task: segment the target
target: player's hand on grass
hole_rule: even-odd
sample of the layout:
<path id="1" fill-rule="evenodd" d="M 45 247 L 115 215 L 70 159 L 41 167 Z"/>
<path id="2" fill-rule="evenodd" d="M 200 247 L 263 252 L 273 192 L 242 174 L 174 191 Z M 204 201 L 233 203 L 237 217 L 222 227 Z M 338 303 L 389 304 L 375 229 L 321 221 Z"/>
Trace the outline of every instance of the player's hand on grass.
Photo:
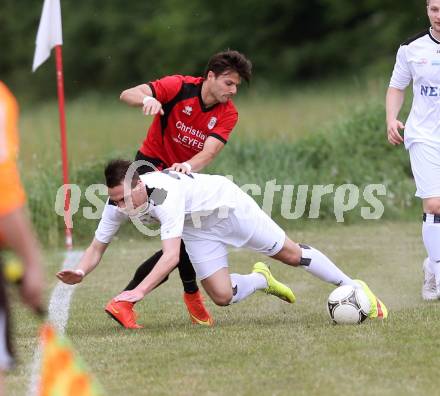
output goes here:
<path id="1" fill-rule="evenodd" d="M 84 274 L 79 270 L 61 270 L 63 271 L 59 271 L 56 275 L 57 278 L 63 282 L 71 285 L 79 283 L 83 280 L 84 276 Z"/>
<path id="2" fill-rule="evenodd" d="M 122 292 L 117 296 L 113 299 L 117 302 L 120 301 L 134 302 L 132 303 L 139 301 L 144 298 L 144 294 L 140 291 L 135 288 L 135 289 Z"/>
<path id="3" fill-rule="evenodd" d="M 159 113 L 163 116 L 164 112 L 162 108 L 162 105 L 158 100 L 153 97 L 149 96 L 145 96 L 143 100 L 143 106 L 142 111 L 144 115 L 155 115 Z"/>
<path id="4" fill-rule="evenodd" d="M 398 130 L 402 130 L 406 127 L 405 126 L 402 122 L 396 119 L 391 121 L 387 123 L 387 128 L 388 140 L 390 144 L 397 145 L 404 142 L 404 140 L 402 136 Z"/>
<path id="5" fill-rule="evenodd" d="M 175 163 L 168 169 L 173 170 L 182 173 L 186 174 L 190 174 L 191 170 L 191 168 L 188 163 L 184 162 L 185 163 Z"/>

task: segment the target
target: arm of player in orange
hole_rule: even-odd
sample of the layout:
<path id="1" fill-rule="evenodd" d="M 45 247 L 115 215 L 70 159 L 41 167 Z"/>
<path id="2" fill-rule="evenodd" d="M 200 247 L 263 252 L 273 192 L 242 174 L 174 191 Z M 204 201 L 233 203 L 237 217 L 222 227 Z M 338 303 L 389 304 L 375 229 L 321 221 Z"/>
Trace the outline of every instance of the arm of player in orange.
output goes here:
<path id="1" fill-rule="evenodd" d="M 23 261 L 25 269 L 20 291 L 23 301 L 29 306 L 37 311 L 41 309 L 42 303 L 43 277 L 40 249 L 24 207 L 20 207 L 7 214 L 0 216 L 0 233 L 2 234 L 4 243 L 14 251 Z"/>

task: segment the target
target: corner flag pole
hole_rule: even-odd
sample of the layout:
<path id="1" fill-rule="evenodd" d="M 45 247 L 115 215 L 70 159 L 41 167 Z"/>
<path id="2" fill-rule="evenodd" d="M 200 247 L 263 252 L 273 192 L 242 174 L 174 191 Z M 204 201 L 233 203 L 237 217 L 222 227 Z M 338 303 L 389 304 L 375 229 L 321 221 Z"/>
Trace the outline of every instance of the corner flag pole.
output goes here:
<path id="1" fill-rule="evenodd" d="M 62 58 L 62 34 L 61 11 L 60 0 L 44 0 L 42 13 L 36 39 L 36 46 L 32 69 L 33 73 L 43 63 L 48 59 L 52 48 L 55 48 L 58 102 L 59 111 L 61 144 L 62 166 L 64 189 L 64 198 L 65 244 L 68 250 L 72 249 L 72 221 L 70 215 L 70 190 L 68 189 L 69 179 L 67 151 L 66 125 L 65 116 L 64 89 L 64 84 Z"/>
<path id="2" fill-rule="evenodd" d="M 64 88 L 63 63 L 62 62 L 62 45 L 55 45 L 55 57 L 57 81 L 58 107 L 59 111 L 60 131 L 60 138 L 61 150 L 64 193 L 65 200 L 64 201 L 65 225 L 65 245 L 68 250 L 72 249 L 73 244 L 72 235 L 72 227 L 70 215 L 70 190 L 66 187 L 69 183 L 69 169 L 68 164 L 67 141 L 65 111 Z"/>

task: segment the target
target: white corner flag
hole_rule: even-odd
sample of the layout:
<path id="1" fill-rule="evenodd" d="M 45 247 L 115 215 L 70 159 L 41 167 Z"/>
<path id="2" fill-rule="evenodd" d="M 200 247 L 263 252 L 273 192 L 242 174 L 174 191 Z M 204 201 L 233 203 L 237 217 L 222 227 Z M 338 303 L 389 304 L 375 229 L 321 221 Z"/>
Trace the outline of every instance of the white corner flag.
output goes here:
<path id="1" fill-rule="evenodd" d="M 36 41 L 36 46 L 32 69 L 33 72 L 43 63 L 49 58 L 51 49 L 57 45 L 62 45 L 62 34 L 61 15 L 60 0 L 44 0 L 43 8 L 39 26 Z"/>

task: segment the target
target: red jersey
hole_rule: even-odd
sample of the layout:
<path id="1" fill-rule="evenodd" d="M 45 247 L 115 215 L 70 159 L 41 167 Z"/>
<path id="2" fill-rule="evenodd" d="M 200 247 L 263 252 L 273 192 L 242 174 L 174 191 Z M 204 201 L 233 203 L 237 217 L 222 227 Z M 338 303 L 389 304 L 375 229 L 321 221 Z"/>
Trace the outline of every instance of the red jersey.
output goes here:
<path id="1" fill-rule="evenodd" d="M 187 161 L 203 149 L 204 143 L 208 136 L 215 137 L 225 144 L 238 119 L 238 113 L 231 99 L 224 103 L 220 103 L 208 108 L 204 106 L 201 96 L 201 89 L 204 78 L 200 77 L 173 75 L 148 83 L 156 99 L 161 102 L 164 115 L 155 115 L 146 137 L 139 151 L 146 156 L 159 159 L 168 167 L 174 163 Z"/>

